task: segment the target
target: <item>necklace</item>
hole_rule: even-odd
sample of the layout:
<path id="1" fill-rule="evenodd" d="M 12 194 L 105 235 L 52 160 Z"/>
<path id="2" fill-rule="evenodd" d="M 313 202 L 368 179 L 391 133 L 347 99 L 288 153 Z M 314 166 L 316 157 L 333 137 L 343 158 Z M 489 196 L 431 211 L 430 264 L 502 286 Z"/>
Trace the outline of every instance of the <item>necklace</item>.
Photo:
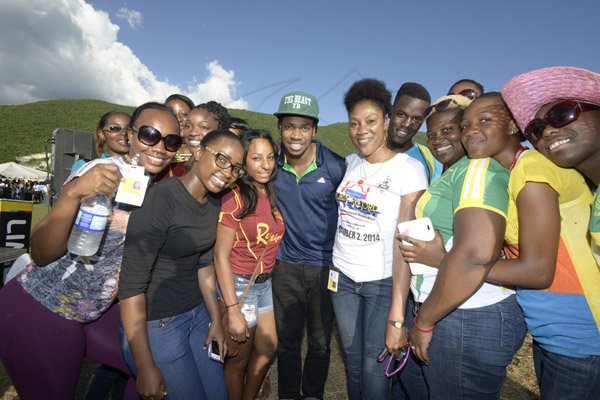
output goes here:
<path id="1" fill-rule="evenodd" d="M 390 157 L 391 150 L 386 148 L 386 154 L 383 161 L 378 163 L 369 163 L 364 156 L 363 158 L 360 167 L 359 175 L 362 181 L 365 182 L 370 178 L 378 174 L 383 167 L 384 167 L 385 163 L 391 159 L 395 153 L 392 152 L 392 156 Z M 377 164 L 377 167 L 373 172 L 372 167 L 376 166 Z"/>
<path id="2" fill-rule="evenodd" d="M 520 146 L 517 151 L 509 167 L 509 171 L 512 171 L 521 154 L 526 150 L 526 148 L 522 146 Z"/>
<path id="3" fill-rule="evenodd" d="M 133 159 L 128 155 L 130 154 L 124 154 L 123 157 L 124 160 L 129 164 L 137 167 L 140 156 L 139 154 L 135 154 L 133 158 Z"/>
<path id="4" fill-rule="evenodd" d="M 362 182 L 366 182 L 366 181 L 374 176 L 382 169 L 385 162 L 379 163 L 378 164 L 379 164 L 375 170 L 373 171 L 371 167 L 373 167 L 377 164 L 371 164 L 369 163 L 363 158 L 360 168 L 359 175 Z"/>

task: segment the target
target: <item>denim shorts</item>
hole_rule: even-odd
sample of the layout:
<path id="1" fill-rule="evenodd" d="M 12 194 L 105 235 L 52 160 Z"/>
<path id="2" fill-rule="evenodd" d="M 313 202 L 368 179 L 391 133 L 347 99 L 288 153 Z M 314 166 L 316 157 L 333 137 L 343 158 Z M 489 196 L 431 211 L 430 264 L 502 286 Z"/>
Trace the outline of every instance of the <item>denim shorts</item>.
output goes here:
<path id="1" fill-rule="evenodd" d="M 265 313 L 273 311 L 272 284 L 271 285 L 272 279 L 270 278 L 262 283 L 254 283 L 252 286 L 242 307 L 242 313 L 245 317 L 248 324 L 248 329 L 255 327 L 257 324 L 259 315 Z M 240 299 L 241 296 L 248 284 L 249 280 L 239 275 L 234 274 L 234 286 L 237 298 Z"/>

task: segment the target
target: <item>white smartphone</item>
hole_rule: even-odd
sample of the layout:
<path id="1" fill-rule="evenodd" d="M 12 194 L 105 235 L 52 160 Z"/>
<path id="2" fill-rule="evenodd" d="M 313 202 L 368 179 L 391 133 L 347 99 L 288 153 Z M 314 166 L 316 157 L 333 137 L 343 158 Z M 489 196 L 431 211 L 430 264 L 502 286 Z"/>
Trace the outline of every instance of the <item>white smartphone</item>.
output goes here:
<path id="1" fill-rule="evenodd" d="M 422 218 L 403 222 L 398 224 L 397 228 L 398 228 L 399 233 L 409 236 L 412 238 L 424 241 L 430 241 L 434 239 L 435 235 L 434 229 L 431 220 L 427 217 Z M 404 241 L 402 242 L 405 244 L 411 244 Z"/>
<path id="2" fill-rule="evenodd" d="M 222 362 L 221 357 L 219 346 L 217 341 L 214 340 L 209 344 L 208 349 L 208 355 L 210 359 L 220 362 Z"/>

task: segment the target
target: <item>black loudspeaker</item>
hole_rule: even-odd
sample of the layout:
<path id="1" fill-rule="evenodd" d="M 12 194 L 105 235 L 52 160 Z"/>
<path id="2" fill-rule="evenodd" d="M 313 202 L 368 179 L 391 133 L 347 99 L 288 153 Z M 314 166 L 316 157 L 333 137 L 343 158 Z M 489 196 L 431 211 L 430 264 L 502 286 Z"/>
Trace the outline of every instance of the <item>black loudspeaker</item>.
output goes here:
<path id="1" fill-rule="evenodd" d="M 51 185 L 51 189 L 54 193 L 58 193 L 66 180 L 69 177 L 72 165 L 80 158 L 91 160 L 97 157 L 92 132 L 82 131 L 66 128 L 56 128 L 52 134 L 52 161 L 51 168 L 52 172 Z"/>

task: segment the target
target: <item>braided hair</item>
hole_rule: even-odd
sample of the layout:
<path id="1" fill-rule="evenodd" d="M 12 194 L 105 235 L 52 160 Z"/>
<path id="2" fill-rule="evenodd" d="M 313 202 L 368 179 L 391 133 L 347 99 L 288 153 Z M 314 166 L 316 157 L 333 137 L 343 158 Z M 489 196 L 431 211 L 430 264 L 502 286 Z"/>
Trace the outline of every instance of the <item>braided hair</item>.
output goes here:
<path id="1" fill-rule="evenodd" d="M 230 126 L 231 122 L 231 117 L 226 108 L 219 103 L 215 101 L 208 101 L 210 102 L 203 103 L 196 106 L 196 108 L 204 109 L 213 114 L 215 118 L 219 124 L 219 129 L 227 130 Z"/>

